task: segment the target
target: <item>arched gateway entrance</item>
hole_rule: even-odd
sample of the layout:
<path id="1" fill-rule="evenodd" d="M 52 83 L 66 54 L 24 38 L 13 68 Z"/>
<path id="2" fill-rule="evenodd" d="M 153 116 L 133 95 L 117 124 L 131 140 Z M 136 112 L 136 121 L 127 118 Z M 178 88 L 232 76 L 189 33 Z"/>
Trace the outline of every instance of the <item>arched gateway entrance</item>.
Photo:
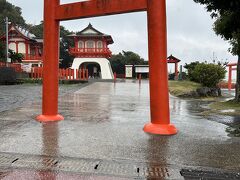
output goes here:
<path id="1" fill-rule="evenodd" d="M 113 72 L 112 72 L 110 63 L 107 59 L 103 58 L 75 58 L 73 63 L 72 66 L 73 69 L 80 69 L 78 68 L 88 69 L 88 72 L 90 76 L 94 76 L 95 78 L 95 75 L 100 78 L 103 79 L 113 79 Z M 89 68 L 91 69 L 89 69 L 86 67 L 91 65 L 96 65 L 91 67 Z"/>
<path id="2" fill-rule="evenodd" d="M 165 135 L 177 134 L 177 130 L 174 125 L 170 124 L 169 100 L 168 83 L 167 60 L 167 43 L 166 20 L 166 0 L 91 0 L 61 5 L 59 0 L 44 0 L 44 66 L 43 89 L 43 94 L 42 115 L 37 116 L 37 120 L 43 122 L 63 120 L 64 118 L 58 114 L 58 78 L 59 44 L 59 25 L 60 21 L 67 20 L 101 16 L 142 11 L 147 11 L 148 25 L 148 36 L 150 83 L 150 100 L 151 122 L 144 126 L 144 131 L 149 133 Z"/>

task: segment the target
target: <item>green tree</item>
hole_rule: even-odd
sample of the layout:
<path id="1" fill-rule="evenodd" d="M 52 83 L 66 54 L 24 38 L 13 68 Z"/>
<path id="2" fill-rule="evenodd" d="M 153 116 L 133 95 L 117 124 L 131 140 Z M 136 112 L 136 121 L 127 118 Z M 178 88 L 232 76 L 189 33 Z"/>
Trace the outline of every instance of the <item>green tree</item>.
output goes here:
<path id="1" fill-rule="evenodd" d="M 22 62 L 23 58 L 24 58 L 23 54 L 14 52 L 15 51 L 9 50 L 9 58 L 11 58 L 11 62 L 15 63 L 19 63 Z"/>
<path id="2" fill-rule="evenodd" d="M 24 18 L 22 16 L 22 12 L 20 7 L 16 6 L 13 5 L 5 0 L 0 0 L 0 34 L 4 34 L 5 32 L 5 18 L 7 17 L 9 18 L 9 22 L 11 22 L 15 24 L 19 25 L 23 27 L 27 27 L 27 23 L 26 25 Z"/>
<path id="3" fill-rule="evenodd" d="M 60 68 L 66 68 L 70 67 L 71 63 L 72 64 L 74 57 L 70 55 L 68 49 L 70 48 L 68 47 L 73 47 L 74 45 L 73 39 L 68 37 L 69 34 L 71 34 L 73 33 L 69 31 L 64 28 L 66 27 L 60 26 L 60 56 L 61 61 Z"/>
<path id="4" fill-rule="evenodd" d="M 238 55 L 237 75 L 236 92 L 235 96 L 235 100 L 240 103 L 240 1 L 238 0 L 193 0 L 196 2 L 202 4 L 206 6 L 207 11 L 211 12 L 211 18 L 215 18 L 214 29 L 214 30 L 218 36 L 219 35 L 226 40 L 230 42 L 231 46 L 232 47 L 228 50 L 234 55 Z"/>
<path id="5" fill-rule="evenodd" d="M 29 27 L 29 31 L 33 34 L 38 38 L 43 38 L 43 21 L 41 21 L 40 24 L 36 25 L 31 25 L 30 23 Z"/>
<path id="6" fill-rule="evenodd" d="M 216 64 L 198 63 L 192 70 L 192 76 L 195 82 L 201 83 L 203 86 L 210 87 L 216 87 L 219 82 L 224 79 L 226 74 L 226 70 L 224 66 L 217 64 Z"/>
<path id="7" fill-rule="evenodd" d="M 3 62 L 7 61 L 5 59 L 5 44 L 2 42 L 0 42 L 0 61 L 5 61 Z"/>
<path id="8" fill-rule="evenodd" d="M 192 62 L 188 64 L 186 63 L 184 67 L 186 70 L 187 68 L 188 76 L 189 80 L 192 81 L 196 81 L 195 76 L 194 77 L 193 72 L 195 68 L 200 62 L 198 61 L 194 62 Z"/>
<path id="9" fill-rule="evenodd" d="M 125 65 L 141 65 L 148 64 L 148 62 L 146 61 L 137 54 L 133 52 L 129 51 L 121 51 L 123 52 L 116 55 L 113 55 L 109 60 L 111 64 L 111 66 L 113 70 L 113 72 L 116 72 L 118 74 L 124 74 L 125 72 Z"/>

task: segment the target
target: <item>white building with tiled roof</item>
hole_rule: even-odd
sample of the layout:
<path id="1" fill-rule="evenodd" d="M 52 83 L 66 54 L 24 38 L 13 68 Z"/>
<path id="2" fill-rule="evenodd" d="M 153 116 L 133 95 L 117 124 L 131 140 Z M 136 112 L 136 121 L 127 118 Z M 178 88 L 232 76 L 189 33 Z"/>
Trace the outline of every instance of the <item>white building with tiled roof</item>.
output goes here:
<path id="1" fill-rule="evenodd" d="M 36 38 L 36 36 L 28 31 L 28 30 L 19 26 L 12 24 L 9 27 L 8 37 L 9 41 L 9 49 L 17 53 L 19 53 L 23 54 L 24 57 L 22 61 L 22 64 L 26 65 L 30 65 L 31 67 L 36 66 L 42 66 L 42 60 L 43 40 L 41 39 Z M 6 35 L 4 35 L 0 37 L 0 41 L 6 41 Z"/>

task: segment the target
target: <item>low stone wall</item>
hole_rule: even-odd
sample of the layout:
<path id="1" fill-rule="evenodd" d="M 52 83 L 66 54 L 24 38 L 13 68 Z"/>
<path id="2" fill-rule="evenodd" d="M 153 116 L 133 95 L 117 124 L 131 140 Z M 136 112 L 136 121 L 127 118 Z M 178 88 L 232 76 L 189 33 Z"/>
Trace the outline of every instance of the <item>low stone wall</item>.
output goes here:
<path id="1" fill-rule="evenodd" d="M 195 91 L 191 91 L 182 95 L 178 96 L 180 97 L 187 98 L 193 98 L 208 97 L 219 97 L 223 94 L 221 94 L 221 89 L 218 87 L 214 88 L 202 87 L 203 88 L 199 88 Z"/>
<path id="2" fill-rule="evenodd" d="M 7 67 L 0 67 L 0 85 L 5 85 L 16 84 L 17 82 L 16 73 L 14 69 L 15 68 Z"/>

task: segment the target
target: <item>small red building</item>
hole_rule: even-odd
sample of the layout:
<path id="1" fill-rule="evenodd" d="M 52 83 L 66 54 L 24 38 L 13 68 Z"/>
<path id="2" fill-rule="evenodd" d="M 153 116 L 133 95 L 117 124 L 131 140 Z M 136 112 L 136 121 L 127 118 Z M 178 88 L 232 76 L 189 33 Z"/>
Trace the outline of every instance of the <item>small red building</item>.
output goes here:
<path id="1" fill-rule="evenodd" d="M 73 38 L 74 42 L 74 47 L 70 47 L 69 49 L 69 53 L 75 57 L 71 68 L 73 69 L 77 69 L 81 68 L 88 69 L 89 75 L 92 77 L 98 77 L 102 79 L 113 79 L 113 75 L 112 71 L 111 66 L 107 58 L 111 57 L 112 53 L 108 47 L 108 45 L 113 44 L 113 40 L 111 36 L 103 33 L 94 28 L 90 23 L 86 28 L 79 32 L 75 34 L 69 35 L 70 38 Z"/>
<path id="2" fill-rule="evenodd" d="M 39 39 L 33 34 L 32 34 L 27 30 L 19 26 L 12 24 L 9 27 L 8 35 L 9 43 L 8 41 L 9 47 L 9 49 L 13 50 L 14 52 L 23 54 L 24 57 L 22 61 L 22 64 L 29 65 L 32 67 L 37 66 L 42 66 L 42 57 L 43 43 L 43 39 Z M 4 35 L 0 37 L 0 41 L 6 42 L 6 35 Z"/>

